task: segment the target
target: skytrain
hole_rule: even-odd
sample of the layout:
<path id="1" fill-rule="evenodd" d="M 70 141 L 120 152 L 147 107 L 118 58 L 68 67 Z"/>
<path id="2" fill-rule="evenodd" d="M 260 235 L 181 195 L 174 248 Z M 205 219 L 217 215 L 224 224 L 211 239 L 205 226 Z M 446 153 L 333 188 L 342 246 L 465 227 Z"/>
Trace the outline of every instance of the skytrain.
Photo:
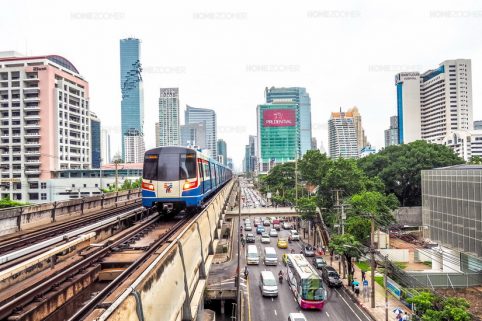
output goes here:
<path id="1" fill-rule="evenodd" d="M 183 210 L 190 212 L 194 212 L 203 207 L 208 198 L 228 182 L 232 177 L 232 170 L 211 158 L 192 148 L 180 147 L 160 147 L 146 151 L 144 158 L 142 188 L 142 205 L 147 208 L 156 207 L 159 212 L 167 214 L 170 213 L 177 213 Z"/>

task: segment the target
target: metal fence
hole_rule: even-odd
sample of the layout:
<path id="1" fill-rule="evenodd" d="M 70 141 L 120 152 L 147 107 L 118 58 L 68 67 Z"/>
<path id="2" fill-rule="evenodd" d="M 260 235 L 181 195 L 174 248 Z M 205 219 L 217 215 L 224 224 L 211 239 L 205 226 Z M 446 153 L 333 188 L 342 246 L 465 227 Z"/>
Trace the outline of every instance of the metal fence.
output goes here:
<path id="1" fill-rule="evenodd" d="M 463 288 L 480 285 L 482 284 L 482 273 L 421 273 L 407 272 L 407 275 L 414 279 L 423 286 L 433 289 L 436 288 Z"/>

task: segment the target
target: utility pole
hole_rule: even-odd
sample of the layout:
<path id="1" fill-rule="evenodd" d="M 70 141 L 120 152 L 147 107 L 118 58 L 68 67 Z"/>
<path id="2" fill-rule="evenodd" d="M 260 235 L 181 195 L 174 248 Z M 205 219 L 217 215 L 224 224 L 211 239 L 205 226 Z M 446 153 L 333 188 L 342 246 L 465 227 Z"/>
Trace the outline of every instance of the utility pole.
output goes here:
<path id="1" fill-rule="evenodd" d="M 371 263 L 371 308 L 375 308 L 375 260 L 374 235 L 375 225 L 374 214 L 370 212 L 371 224 L 370 243 Z"/>
<path id="2" fill-rule="evenodd" d="M 118 158 L 114 161 L 115 167 L 115 191 L 118 191 L 118 164 L 119 164 L 121 160 Z"/>
<path id="3" fill-rule="evenodd" d="M 339 214 L 340 216 L 340 226 L 338 229 L 338 233 L 340 233 L 340 227 L 341 229 L 341 234 L 344 234 L 344 225 L 343 227 L 344 212 L 343 203 L 341 206 L 341 214 Z M 344 189 L 335 189 L 332 191 L 336 193 L 336 206 L 338 210 L 339 213 L 340 211 L 340 204 L 339 193 L 344 191 L 342 190 Z"/>
<path id="4" fill-rule="evenodd" d="M 385 321 L 387 321 L 389 320 L 388 315 L 388 295 L 387 280 L 388 268 L 388 264 L 389 260 L 388 259 L 388 255 L 385 256 L 384 271 L 384 278 L 385 296 Z"/>
<path id="5" fill-rule="evenodd" d="M 240 282 L 240 241 L 239 237 L 238 237 L 237 248 L 238 253 L 237 260 L 237 274 L 236 278 L 237 294 L 237 299 L 236 320 L 240 320 L 241 314 L 240 310 L 241 310 L 240 302 L 241 304 Z M 239 233 L 241 225 L 241 182 L 238 178 L 238 235 L 239 236 Z"/>

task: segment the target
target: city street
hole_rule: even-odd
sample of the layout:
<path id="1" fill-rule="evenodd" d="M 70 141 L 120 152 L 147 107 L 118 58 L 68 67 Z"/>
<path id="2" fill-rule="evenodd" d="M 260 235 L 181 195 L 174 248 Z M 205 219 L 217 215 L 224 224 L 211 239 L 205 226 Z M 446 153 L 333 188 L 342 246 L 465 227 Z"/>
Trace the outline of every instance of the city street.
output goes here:
<path id="1" fill-rule="evenodd" d="M 332 289 L 324 285 L 327 292 L 327 297 L 323 311 L 309 310 L 305 310 L 301 311 L 290 289 L 285 278 L 282 285 L 278 283 L 279 296 L 274 298 L 263 297 L 259 288 L 260 272 L 264 270 L 272 271 L 276 279 L 278 273 L 282 268 L 285 273 L 286 269 L 281 259 L 283 253 L 289 253 L 293 248 L 297 254 L 301 251 L 301 242 L 294 241 L 290 244 L 288 249 L 278 249 L 276 243 L 278 238 L 272 237 L 270 244 L 261 244 L 259 234 L 256 237 L 256 243 L 260 257 L 260 263 L 258 266 L 254 265 L 249 265 L 248 288 L 249 320 L 263 321 L 274 320 L 287 320 L 289 313 L 300 311 L 306 316 L 307 320 L 320 320 L 320 318 L 341 321 L 369 321 L 371 320 L 351 299 L 345 292 L 344 289 Z M 264 247 L 270 246 L 275 248 L 278 255 L 278 266 L 264 266 L 263 259 Z M 280 237 L 288 237 L 289 231 L 283 229 L 279 234 Z M 241 262 L 243 269 L 246 264 L 244 252 L 242 253 Z M 307 258 L 310 262 L 312 258 Z"/>

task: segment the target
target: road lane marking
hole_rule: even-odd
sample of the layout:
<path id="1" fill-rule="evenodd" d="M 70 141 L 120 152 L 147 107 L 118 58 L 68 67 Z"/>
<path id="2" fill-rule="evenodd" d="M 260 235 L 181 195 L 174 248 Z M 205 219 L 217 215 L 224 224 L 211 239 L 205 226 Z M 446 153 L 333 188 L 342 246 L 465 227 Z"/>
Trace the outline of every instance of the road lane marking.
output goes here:
<path id="1" fill-rule="evenodd" d="M 277 311 L 275 309 L 274 312 L 275 316 L 277 316 Z"/>
<path id="2" fill-rule="evenodd" d="M 363 321 L 355 312 L 345 299 L 337 289 L 335 289 L 335 290 L 348 307 L 358 319 L 358 320 Z"/>
<path id="3" fill-rule="evenodd" d="M 275 298 L 271 297 L 272 302 L 275 300 L 273 299 Z"/>
<path id="4" fill-rule="evenodd" d="M 327 311 L 326 313 L 327 317 L 330 317 L 329 313 Z"/>

